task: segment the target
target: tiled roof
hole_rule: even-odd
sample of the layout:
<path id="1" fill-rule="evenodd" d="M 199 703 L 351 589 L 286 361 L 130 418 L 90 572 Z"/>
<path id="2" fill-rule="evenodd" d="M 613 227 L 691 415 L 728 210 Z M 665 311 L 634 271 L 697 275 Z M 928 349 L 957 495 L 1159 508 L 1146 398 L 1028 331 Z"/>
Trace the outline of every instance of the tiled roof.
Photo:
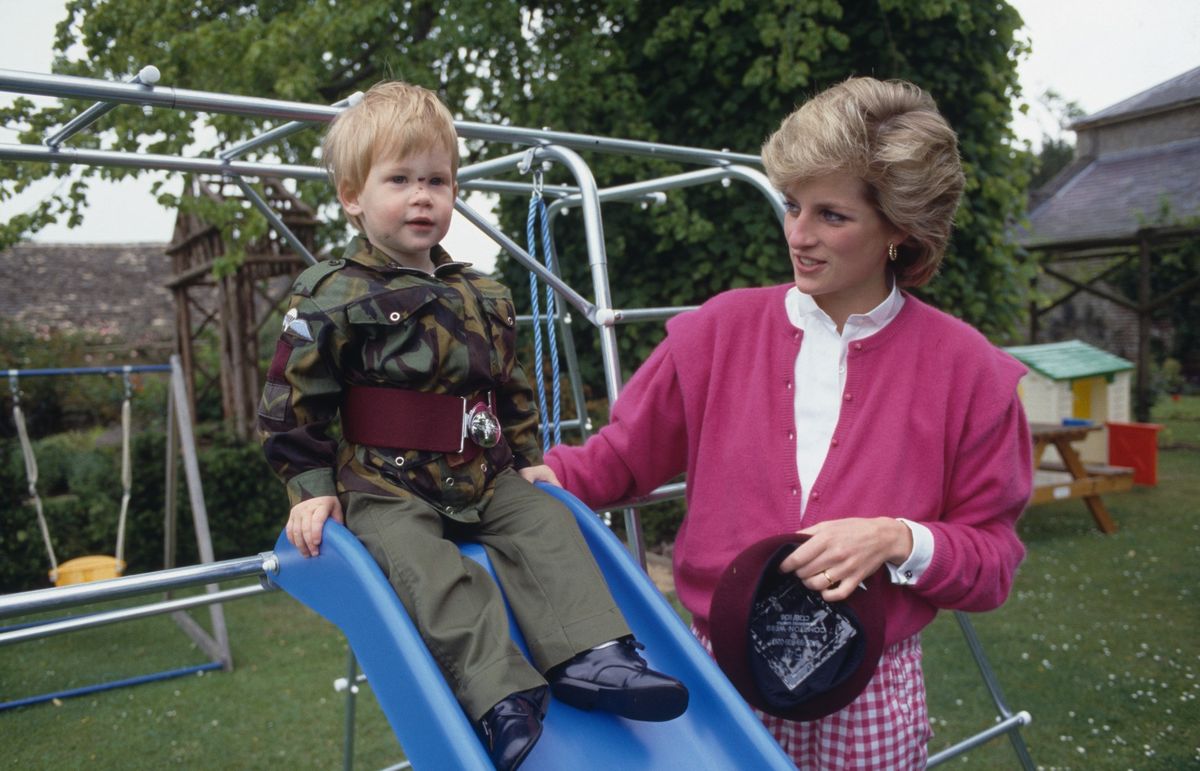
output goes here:
<path id="1" fill-rule="evenodd" d="M 1113 374 L 1124 371 L 1132 370 L 1134 366 L 1132 362 L 1078 340 L 1063 342 L 1010 347 L 1003 349 L 1036 372 L 1055 381 L 1069 380 Z"/>
<path id="2" fill-rule="evenodd" d="M 1141 227 L 1157 223 L 1152 221 L 1164 201 L 1169 201 L 1172 218 L 1176 220 L 1200 215 L 1200 137 L 1151 147 L 1133 149 L 1100 157 L 1087 164 L 1030 213 L 1030 229 L 1019 237 L 1023 245 L 1030 247 L 1068 241 L 1111 238 L 1133 238 Z"/>
<path id="3" fill-rule="evenodd" d="M 20 244 L 0 253 L 0 266 L 6 278 L 0 285 L 0 316 L 35 330 L 84 331 L 126 343 L 132 347 L 159 346 L 172 343 L 174 334 L 174 299 L 164 285 L 171 276 L 172 266 L 162 243 L 141 244 Z"/>
<path id="4" fill-rule="evenodd" d="M 1159 84 L 1120 102 L 1081 119 L 1070 125 L 1073 130 L 1085 129 L 1097 124 L 1132 118 L 1136 116 L 1191 102 L 1200 102 L 1200 66 L 1176 77 Z"/>

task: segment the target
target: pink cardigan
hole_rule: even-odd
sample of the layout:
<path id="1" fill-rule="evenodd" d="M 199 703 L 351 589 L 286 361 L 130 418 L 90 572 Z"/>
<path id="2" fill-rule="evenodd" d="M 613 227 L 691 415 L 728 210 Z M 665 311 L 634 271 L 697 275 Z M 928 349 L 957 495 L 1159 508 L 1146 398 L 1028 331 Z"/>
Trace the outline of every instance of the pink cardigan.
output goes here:
<path id="1" fill-rule="evenodd" d="M 595 508 L 646 492 L 686 470 L 688 511 L 674 544 L 674 571 L 679 600 L 693 613 L 695 626 L 706 635 L 711 593 L 723 569 L 743 547 L 767 535 L 797 530 L 823 520 L 855 516 L 895 516 L 925 523 L 934 535 L 934 559 L 915 586 L 888 585 L 888 644 L 907 638 L 929 623 L 939 608 L 979 611 L 994 609 L 1005 601 L 1024 550 L 1015 533 L 1015 522 L 1029 500 L 1032 479 L 1031 438 L 1015 388 L 1025 369 L 968 325 L 907 295 L 902 312 L 883 330 L 850 346 L 842 410 L 829 452 L 801 521 L 792 409 L 792 370 L 803 336 L 786 317 L 783 286 L 728 291 L 667 323 L 668 336 L 633 376 L 615 404 L 609 424 L 582 447 L 558 446 L 545 458 L 566 488 Z"/>

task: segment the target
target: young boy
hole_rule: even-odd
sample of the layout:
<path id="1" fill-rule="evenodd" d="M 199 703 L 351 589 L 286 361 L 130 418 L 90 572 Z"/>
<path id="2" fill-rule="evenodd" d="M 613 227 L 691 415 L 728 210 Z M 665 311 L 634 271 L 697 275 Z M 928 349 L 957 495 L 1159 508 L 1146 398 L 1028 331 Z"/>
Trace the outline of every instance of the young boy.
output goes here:
<path id="1" fill-rule="evenodd" d="M 343 257 L 311 267 L 298 278 L 259 408 L 259 430 L 268 460 L 287 487 L 292 506 L 286 534 L 303 556 L 317 555 L 326 518 L 346 523 L 380 564 L 499 769 L 517 768 L 538 739 L 551 692 L 572 707 L 603 709 L 636 720 L 670 720 L 686 710 L 687 690 L 680 682 L 647 668 L 568 509 L 521 478 L 515 469 L 541 463 L 532 391 L 516 358 L 515 309 L 507 288 L 455 261 L 438 244 L 449 228 L 456 193 L 457 139 L 451 114 L 432 92 L 402 82 L 380 83 L 334 121 L 323 143 L 323 157 L 344 211 L 360 233 Z M 483 569 L 461 555 L 451 538 L 468 538 L 484 544 L 533 657 L 532 667 L 511 641 L 501 594 Z M 341 441 L 329 437 L 332 422 L 340 421 Z"/>

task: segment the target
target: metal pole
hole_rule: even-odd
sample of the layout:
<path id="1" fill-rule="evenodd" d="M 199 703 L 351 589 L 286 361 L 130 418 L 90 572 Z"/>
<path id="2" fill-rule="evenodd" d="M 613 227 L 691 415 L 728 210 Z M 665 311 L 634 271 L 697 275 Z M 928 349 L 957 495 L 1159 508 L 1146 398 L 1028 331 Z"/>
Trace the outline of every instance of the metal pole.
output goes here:
<path id="1" fill-rule="evenodd" d="M 519 194 L 528 195 L 533 192 L 534 188 L 533 184 L 514 181 L 477 179 L 459 183 L 462 190 L 503 194 Z M 547 198 L 559 198 L 579 193 L 578 189 L 570 186 L 562 185 L 545 185 L 540 189 Z"/>
<path id="2" fill-rule="evenodd" d="M 231 177 L 251 202 L 268 221 L 273 228 L 311 265 L 317 264 L 318 260 L 310 253 L 306 247 L 294 234 L 252 187 L 239 176 Z"/>
<path id="3" fill-rule="evenodd" d="M 224 161 L 212 158 L 192 158 L 144 153 L 130 153 L 62 147 L 56 150 L 35 145 L 0 143 L 0 160 L 65 164 L 79 164 L 189 172 L 224 176 L 232 174 L 248 177 L 264 176 L 325 181 L 328 176 L 320 169 L 313 166 L 256 163 L 241 161 Z"/>
<path id="4" fill-rule="evenodd" d="M 218 562 L 175 568 L 131 576 L 0 596 L 0 618 L 4 618 L 82 605 L 209 583 L 219 582 L 274 572 L 277 564 L 272 553 L 257 555 Z"/>
<path id="5" fill-rule="evenodd" d="M 1002 724 L 1010 725 L 1007 732 L 1014 751 L 1022 767 L 1028 771 L 1033 771 L 1036 767 L 1018 730 L 1020 726 L 1029 723 L 1032 719 L 1028 713 L 1023 711 L 1015 715 L 1008 707 L 997 679 L 984 651 L 981 643 L 967 614 L 956 610 L 954 615 L 987 689 L 1002 720 Z M 955 746 L 964 746 L 961 753 L 999 734 L 1000 733 L 990 729 Z M 1023 718 L 1015 722 L 1013 718 Z M 940 754 L 947 754 L 949 750 Z"/>
<path id="6" fill-rule="evenodd" d="M 344 741 L 343 768 L 347 771 L 353 769 L 355 730 L 356 726 L 356 699 L 359 688 L 357 684 L 358 678 L 356 657 L 352 649 L 349 649 L 347 659 L 346 696 L 344 720 Z"/>
<path id="7" fill-rule="evenodd" d="M 89 367 L 12 369 L 5 372 L 11 376 L 22 377 L 45 376 L 69 376 L 98 374 L 102 375 L 132 373 L 164 373 L 172 371 L 168 363 L 167 365 L 121 365 Z"/>
<path id="8" fill-rule="evenodd" d="M 49 147 L 56 148 L 69 138 L 97 120 L 118 105 L 110 103 L 99 103 L 93 105 L 68 123 L 56 133 L 45 140 L 44 144 Z M 140 85 L 147 89 L 154 86 L 160 78 L 160 72 L 156 67 L 146 66 L 141 69 L 138 74 L 128 81 L 129 84 Z"/>
<path id="9" fill-rule="evenodd" d="M 454 208 L 509 253 L 522 265 L 536 274 L 539 278 L 547 283 L 567 301 L 590 319 L 596 314 L 596 307 L 558 277 L 548 270 L 505 234 L 461 199 L 456 199 Z"/>
<path id="10" fill-rule="evenodd" d="M 1023 711 L 1005 719 L 973 736 L 954 745 L 928 758 L 926 767 L 931 768 L 954 758 L 988 742 L 1004 733 L 1008 733 L 1012 736 L 1016 735 L 1016 731 L 1023 725 L 1027 725 L 1033 721 L 1028 712 Z M 1022 759 L 1023 768 L 1033 770 L 1035 766 L 1028 764 Z"/>
<path id="11" fill-rule="evenodd" d="M 312 126 L 312 122 L 304 121 L 291 121 L 268 131 L 263 134 L 227 148 L 217 155 L 223 160 L 231 160 L 240 156 L 253 149 L 298 132 Z M 361 101 L 363 93 L 359 91 L 344 99 L 334 103 L 332 107 L 341 109 Z"/>
<path id="12" fill-rule="evenodd" d="M 258 595 L 274 589 L 258 584 L 236 588 L 133 607 L 89 614 L 81 616 L 53 621 L 0 632 L 0 646 L 131 620 L 184 610 L 220 602 Z"/>
<path id="13" fill-rule="evenodd" d="M 557 160 L 565 166 L 575 179 L 580 189 L 581 208 L 585 227 L 585 241 L 593 280 L 596 315 L 592 320 L 598 327 L 601 346 L 601 353 L 610 405 L 615 403 L 622 384 L 615 335 L 612 325 L 612 301 L 607 272 L 607 260 L 597 185 L 590 169 L 580 156 L 569 148 L 547 145 L 531 150 L 530 163 L 546 159 Z M 634 509 L 625 509 L 626 546 L 642 568 L 646 569 L 644 540 L 638 512 Z"/>
<path id="14" fill-rule="evenodd" d="M 180 89 L 170 87 L 154 88 L 65 75 L 51 75 L 0 69 L 0 91 L 71 98 L 89 98 L 97 101 L 126 103 L 178 109 L 284 119 L 294 121 L 327 122 L 336 117 L 341 108 L 296 102 Z M 753 155 L 633 140 L 620 140 L 592 135 L 508 126 L 496 126 L 468 121 L 454 121 L 460 137 L 535 146 L 549 143 L 577 150 L 589 150 L 614 154 L 646 156 L 705 165 L 737 163 L 760 164 L 759 158 Z"/>

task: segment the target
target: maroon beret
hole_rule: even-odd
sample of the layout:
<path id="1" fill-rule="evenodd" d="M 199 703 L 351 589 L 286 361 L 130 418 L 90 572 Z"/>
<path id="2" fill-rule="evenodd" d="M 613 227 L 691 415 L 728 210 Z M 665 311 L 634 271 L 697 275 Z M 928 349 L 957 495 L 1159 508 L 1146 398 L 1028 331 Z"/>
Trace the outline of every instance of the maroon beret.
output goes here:
<path id="1" fill-rule="evenodd" d="M 809 536 L 792 533 L 768 537 L 751 545 L 738 554 L 722 574 L 714 591 L 709 618 L 709 635 L 717 663 L 746 700 L 756 708 L 781 718 L 800 721 L 820 719 L 845 707 L 861 693 L 873 675 L 883 650 L 886 618 L 884 603 L 885 582 L 879 570 L 845 601 L 830 603 L 804 585 L 793 573 L 780 573 L 779 564 Z"/>

